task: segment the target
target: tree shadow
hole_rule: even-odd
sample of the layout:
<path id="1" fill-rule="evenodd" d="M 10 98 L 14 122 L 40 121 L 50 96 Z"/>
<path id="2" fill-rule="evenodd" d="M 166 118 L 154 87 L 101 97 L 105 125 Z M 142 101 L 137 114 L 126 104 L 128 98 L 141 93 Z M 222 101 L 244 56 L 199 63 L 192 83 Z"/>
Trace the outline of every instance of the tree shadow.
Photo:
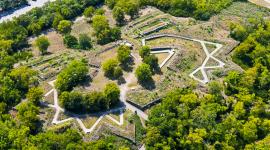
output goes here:
<path id="1" fill-rule="evenodd" d="M 92 79 L 90 75 L 88 75 L 87 74 L 86 79 L 79 83 L 81 86 L 86 87 L 90 86 L 90 82 L 92 82 Z"/>
<path id="2" fill-rule="evenodd" d="M 156 88 L 156 86 L 154 80 L 151 78 L 152 79 L 147 81 L 141 82 L 138 83 L 144 88 L 148 90 L 152 90 Z"/>
<path id="3" fill-rule="evenodd" d="M 130 59 L 124 64 L 120 64 L 120 66 L 124 71 L 128 72 L 132 72 L 133 70 L 133 66 L 135 65 L 134 60 L 134 58 L 130 57 Z"/>
<path id="4" fill-rule="evenodd" d="M 118 85 L 125 84 L 126 82 L 126 81 L 122 75 L 121 77 L 119 77 L 117 81 Z"/>

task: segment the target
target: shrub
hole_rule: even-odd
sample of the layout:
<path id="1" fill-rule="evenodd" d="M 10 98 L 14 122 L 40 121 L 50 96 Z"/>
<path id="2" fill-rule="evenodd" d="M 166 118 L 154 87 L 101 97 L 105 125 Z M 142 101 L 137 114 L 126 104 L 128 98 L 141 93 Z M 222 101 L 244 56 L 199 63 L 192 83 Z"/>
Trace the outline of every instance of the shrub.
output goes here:
<path id="1" fill-rule="evenodd" d="M 36 45 L 41 53 L 44 54 L 47 52 L 48 46 L 49 48 L 50 43 L 47 37 L 43 36 L 41 36 L 37 38 L 35 42 Z"/>
<path id="2" fill-rule="evenodd" d="M 80 49 L 87 50 L 91 49 L 92 47 L 92 45 L 90 37 L 89 37 L 85 34 L 80 34 L 79 39 L 79 45 Z"/>
<path id="3" fill-rule="evenodd" d="M 78 41 L 76 37 L 69 34 L 67 35 L 65 35 L 64 38 L 64 43 L 66 46 L 66 47 L 70 48 L 74 48 L 74 49 L 78 48 Z"/>
<path id="4" fill-rule="evenodd" d="M 71 21 L 65 20 L 61 20 L 63 21 L 60 21 L 57 27 L 57 29 L 60 33 L 65 34 L 70 33 L 72 24 Z"/>

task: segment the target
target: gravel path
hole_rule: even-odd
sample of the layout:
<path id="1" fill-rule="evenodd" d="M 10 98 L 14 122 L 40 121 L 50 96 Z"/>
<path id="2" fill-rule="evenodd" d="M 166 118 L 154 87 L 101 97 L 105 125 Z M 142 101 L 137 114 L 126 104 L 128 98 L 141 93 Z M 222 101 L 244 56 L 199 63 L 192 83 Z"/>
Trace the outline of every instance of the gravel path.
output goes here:
<path id="1" fill-rule="evenodd" d="M 35 1 L 29 1 L 29 6 L 23 7 L 17 10 L 13 11 L 9 11 L 4 13 L 0 13 L 0 23 L 6 21 L 11 20 L 15 17 L 17 17 L 21 15 L 26 13 L 32 9 L 37 7 L 41 7 L 45 5 L 47 2 L 51 2 L 56 0 L 37 0 Z"/>

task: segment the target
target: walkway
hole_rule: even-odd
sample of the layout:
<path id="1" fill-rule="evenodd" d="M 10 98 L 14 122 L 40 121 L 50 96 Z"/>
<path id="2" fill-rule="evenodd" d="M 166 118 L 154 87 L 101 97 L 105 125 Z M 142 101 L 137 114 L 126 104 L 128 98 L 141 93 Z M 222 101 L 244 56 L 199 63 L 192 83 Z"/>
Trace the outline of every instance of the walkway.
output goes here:
<path id="1" fill-rule="evenodd" d="M 71 117 L 63 120 L 58 120 L 61 112 L 65 112 L 65 110 L 59 106 L 58 93 L 54 86 L 54 84 L 55 80 L 48 83 L 54 88 L 44 95 L 46 96 L 45 97 L 51 94 L 52 93 L 54 93 L 54 104 L 52 105 L 50 104 L 46 106 L 48 106 L 55 109 L 56 112 L 55 112 L 52 123 L 55 124 L 59 124 L 72 120 L 76 120 L 82 129 L 85 133 L 89 133 L 93 132 L 96 127 L 104 117 L 106 117 L 115 123 L 120 126 L 124 124 L 124 109 L 126 109 L 130 110 L 135 113 L 137 113 L 138 116 L 146 120 L 148 119 L 148 115 L 139 109 L 132 105 L 126 102 L 126 96 L 127 92 L 131 89 L 128 86 L 128 84 L 130 84 L 132 80 L 131 79 L 135 77 L 133 73 L 129 73 L 125 79 L 126 81 L 124 85 L 123 83 L 120 87 L 120 101 L 123 102 L 124 106 L 124 107 L 119 108 L 110 110 L 99 114 L 99 118 L 90 128 L 86 128 L 84 124 L 81 119 L 83 117 L 85 117 L 85 115 L 81 115 L 75 114 L 69 112 L 69 113 Z M 117 112 L 120 111 L 120 121 L 118 121 L 109 115 L 109 114 L 115 112 Z"/>
<path id="2" fill-rule="evenodd" d="M 191 73 L 190 72 L 189 76 L 197 81 L 202 82 L 200 83 L 205 84 L 209 82 L 210 81 L 207 75 L 206 70 L 209 69 L 223 68 L 225 64 L 220 60 L 213 56 L 223 47 L 221 44 L 206 41 L 195 39 L 188 37 L 178 35 L 170 34 L 155 34 L 157 35 L 152 35 L 142 39 L 142 45 L 146 45 L 146 43 L 147 41 L 159 38 L 165 37 L 178 38 L 191 41 L 198 42 L 202 45 L 203 50 L 206 55 L 206 57 L 201 66 L 196 69 Z M 219 65 L 206 66 L 210 59 L 211 59 L 217 62 L 218 64 Z M 214 49 L 211 53 L 209 50 L 206 45 L 206 44 L 215 46 L 215 51 Z M 194 75 L 201 72 L 203 80 Z M 167 61 L 170 59 L 166 60 Z"/>
<path id="3" fill-rule="evenodd" d="M 60 124 L 71 120 L 75 120 L 77 121 L 79 125 L 85 133 L 91 133 L 96 127 L 103 118 L 106 117 L 115 123 L 120 126 L 123 125 L 124 121 L 124 111 L 123 113 L 124 107 L 119 108 L 110 110 L 105 112 L 100 113 L 99 118 L 90 128 L 86 128 L 84 124 L 81 119 L 83 117 L 85 117 L 85 115 L 81 115 L 75 114 L 69 112 L 69 113 L 71 117 L 68 118 L 63 120 L 58 120 L 59 116 L 61 112 L 65 112 L 65 110 L 59 106 L 58 93 L 56 89 L 54 87 L 54 82 L 56 81 L 52 81 L 48 83 L 54 88 L 47 93 L 44 95 L 46 96 L 50 95 L 52 92 L 54 95 L 54 104 L 52 105 L 50 104 L 46 106 L 48 106 L 55 109 L 56 112 L 55 113 L 52 122 L 54 124 Z M 119 121 L 108 115 L 111 113 L 117 112 L 120 111 L 120 121 Z"/>
<path id="4" fill-rule="evenodd" d="M 23 7 L 17 10 L 13 11 L 9 11 L 5 12 L 7 14 L 1 13 L 0 14 L 0 23 L 6 21 L 11 20 L 15 17 L 17 17 L 24 14 L 28 12 L 32 9 L 37 7 L 41 7 L 45 5 L 47 2 L 51 2 L 56 0 L 40 0 L 32 1 L 33 0 L 29 1 L 29 6 Z"/>

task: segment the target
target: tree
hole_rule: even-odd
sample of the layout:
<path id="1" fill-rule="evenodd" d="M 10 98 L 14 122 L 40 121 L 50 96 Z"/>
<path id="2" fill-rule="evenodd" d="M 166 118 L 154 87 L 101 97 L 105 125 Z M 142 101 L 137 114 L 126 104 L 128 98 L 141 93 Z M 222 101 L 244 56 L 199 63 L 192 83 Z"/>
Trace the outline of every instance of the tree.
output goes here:
<path id="1" fill-rule="evenodd" d="M 130 59 L 131 52 L 130 47 L 129 47 L 125 45 L 121 45 L 117 50 L 117 55 L 118 61 L 122 64 L 126 64 Z"/>
<path id="2" fill-rule="evenodd" d="M 116 69 L 118 65 L 118 61 L 115 59 L 110 59 L 106 61 L 102 64 L 102 68 L 104 72 L 105 76 L 110 77 L 114 77 L 115 69 Z"/>
<path id="3" fill-rule="evenodd" d="M 140 48 L 142 49 L 139 50 L 139 55 L 143 58 L 150 55 L 151 50 L 148 46 L 144 46 Z"/>
<path id="4" fill-rule="evenodd" d="M 114 83 L 109 83 L 105 86 L 104 93 L 105 97 L 109 102 L 109 107 L 114 106 L 119 102 L 120 94 L 120 90 L 118 86 Z"/>
<path id="5" fill-rule="evenodd" d="M 61 94 L 59 98 L 59 100 L 61 104 L 66 109 L 73 112 L 79 113 L 84 111 L 83 108 L 82 101 L 83 103 L 83 97 L 81 93 L 77 92 L 68 92 L 66 91 L 62 93 Z"/>
<path id="6" fill-rule="evenodd" d="M 92 18 L 93 14 L 94 16 L 95 8 L 92 6 L 89 7 L 85 9 L 83 14 L 85 17 Z"/>
<path id="7" fill-rule="evenodd" d="M 100 111 L 104 109 L 107 109 L 107 106 L 109 106 L 109 102 L 105 97 L 103 92 L 98 92 L 94 91 L 94 92 L 87 93 L 84 98 L 83 106 L 87 107 L 86 108 L 86 111 L 89 112 L 95 112 Z"/>
<path id="8" fill-rule="evenodd" d="M 122 25 L 124 23 L 125 19 L 125 17 L 124 10 L 119 7 L 114 7 L 113 10 L 113 16 L 116 21 L 118 25 Z"/>
<path id="9" fill-rule="evenodd" d="M 214 82 L 210 82 L 208 85 L 208 87 L 210 94 L 213 94 L 220 95 L 222 90 L 222 87 L 219 82 L 213 81 Z"/>
<path id="10" fill-rule="evenodd" d="M 137 77 L 139 82 L 142 83 L 147 82 L 151 80 L 152 80 L 152 73 L 149 65 L 144 63 L 142 64 L 137 68 L 135 72 L 136 76 Z"/>
<path id="11" fill-rule="evenodd" d="M 123 75 L 123 71 L 121 67 L 116 67 L 115 69 L 114 67 L 113 77 L 118 79 Z"/>
<path id="12" fill-rule="evenodd" d="M 155 55 L 147 55 L 149 56 L 145 56 L 143 60 L 144 63 L 148 64 L 153 72 L 156 71 L 157 71 L 161 68 L 159 68 L 158 59 Z"/>
<path id="13" fill-rule="evenodd" d="M 39 108 L 35 106 L 35 105 L 30 102 L 24 102 L 20 104 L 17 109 L 18 111 L 18 116 L 17 116 L 20 121 L 23 125 L 28 126 L 32 132 L 36 131 L 38 129 L 38 125 L 37 124 L 39 121 L 39 119 L 37 115 L 39 114 Z"/>
<path id="14" fill-rule="evenodd" d="M 30 23 L 32 24 L 28 25 L 27 29 L 31 34 L 38 35 L 41 33 L 42 26 L 40 24 L 36 23 Z"/>
<path id="15" fill-rule="evenodd" d="M 95 15 L 104 15 L 105 14 L 105 10 L 101 8 L 98 8 L 97 10 L 96 8 Z"/>
<path id="16" fill-rule="evenodd" d="M 34 87 L 30 89 L 29 90 L 26 96 L 28 100 L 29 101 L 36 105 L 37 105 L 39 104 L 41 99 L 42 99 L 43 95 L 43 90 L 39 87 Z"/>
<path id="17" fill-rule="evenodd" d="M 79 43 L 80 49 L 87 50 L 91 49 L 92 47 L 92 45 L 90 37 L 89 37 L 85 34 L 80 34 L 79 39 Z"/>
<path id="18" fill-rule="evenodd" d="M 105 4 L 111 9 L 113 9 L 116 3 L 116 1 L 114 0 L 105 0 Z"/>
<path id="19" fill-rule="evenodd" d="M 60 21 L 64 20 L 64 19 L 62 15 L 58 13 L 57 12 L 54 16 L 53 22 L 52 25 L 54 29 L 58 29 L 58 24 L 59 26 Z"/>
<path id="20" fill-rule="evenodd" d="M 68 34 L 64 36 L 64 44 L 69 48 L 74 48 L 75 49 L 79 47 L 78 41 L 76 37 L 69 34 Z"/>
<path id="21" fill-rule="evenodd" d="M 35 42 L 35 43 L 42 55 L 46 53 L 48 48 L 50 45 L 50 43 L 47 37 L 43 36 L 41 36 L 37 38 Z"/>
<path id="22" fill-rule="evenodd" d="M 58 31 L 63 34 L 67 34 L 70 33 L 72 24 L 71 21 L 65 20 L 61 20 L 58 25 L 57 28 Z"/>
<path id="23" fill-rule="evenodd" d="M 88 69 L 87 64 L 82 61 L 75 60 L 69 63 L 67 67 L 63 69 L 57 77 L 55 85 L 56 87 L 60 92 L 72 90 L 73 87 L 79 84 L 87 79 Z"/>

